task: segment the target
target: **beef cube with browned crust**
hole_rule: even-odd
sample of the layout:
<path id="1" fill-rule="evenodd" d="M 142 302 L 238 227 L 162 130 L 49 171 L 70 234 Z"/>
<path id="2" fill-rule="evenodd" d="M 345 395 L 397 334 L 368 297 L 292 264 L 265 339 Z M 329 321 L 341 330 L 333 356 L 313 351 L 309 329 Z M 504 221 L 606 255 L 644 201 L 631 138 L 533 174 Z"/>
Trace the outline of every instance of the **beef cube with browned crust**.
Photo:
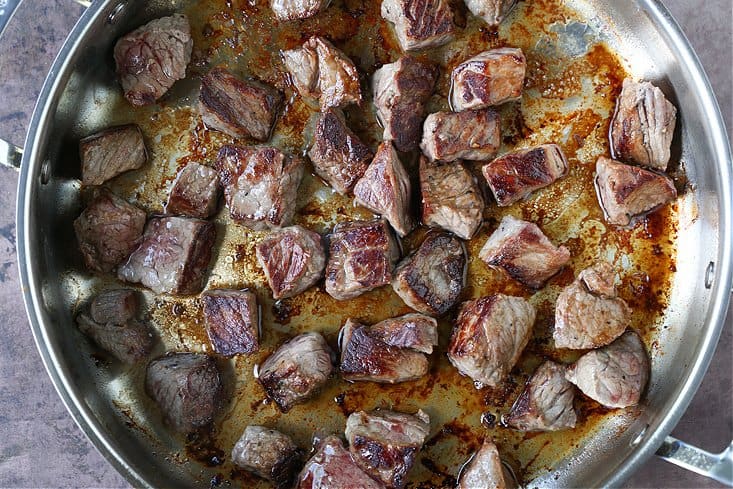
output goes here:
<path id="1" fill-rule="evenodd" d="M 453 161 L 458 159 L 473 160 L 487 160 L 495 155 L 501 144 L 501 130 L 499 116 L 493 109 L 480 109 L 478 110 L 467 110 L 459 112 L 439 112 L 431 114 L 425 119 L 420 147 L 423 153 L 432 160 L 447 161 Z"/>
<path id="2" fill-rule="evenodd" d="M 358 72 L 353 62 L 343 53 L 327 40 L 317 35 L 307 40 L 302 47 L 291 50 L 282 51 L 283 62 L 290 75 L 293 84 L 302 97 L 319 101 L 321 108 L 324 110 L 330 107 L 342 107 L 353 103 L 360 104 L 362 100 L 361 89 Z"/>
<path id="3" fill-rule="evenodd" d="M 506 215 L 502 220 L 499 226 L 489 238 L 479 253 L 479 257 L 490 267 L 500 270 L 509 277 L 535 289 L 540 287 L 570 261 L 570 251 L 563 246 L 555 247 L 537 226 L 533 223 L 517 219 L 510 215 Z"/>
<path id="4" fill-rule="evenodd" d="M 263 387 L 268 397 L 276 403 L 282 412 L 287 412 L 295 405 L 304 402 L 315 394 L 326 382 L 333 370 L 333 353 L 321 334 L 309 332 L 297 336 L 284 343 L 262 363 L 259 370 L 258 381 Z"/>
<path id="5" fill-rule="evenodd" d="M 296 296 L 316 284 L 323 275 L 326 259 L 323 243 L 320 235 L 300 226 L 292 226 L 272 233 L 263 241 L 256 246 L 256 253 L 257 259 L 265 274 L 273 294 L 273 298 L 277 300 Z"/>
<path id="6" fill-rule="evenodd" d="M 355 463 L 351 455 L 345 448 L 341 439 L 335 436 L 329 436 L 319 442 L 313 455 L 306 463 L 299 475 L 296 489 L 384 489 L 384 485 L 374 480 Z"/>
<path id="7" fill-rule="evenodd" d="M 666 98 L 661 90 L 648 82 L 636 82 L 628 78 L 623 81 L 622 90 L 616 102 L 615 114 L 611 122 L 610 137 L 613 154 L 615 158 L 659 170 L 665 171 L 670 158 L 670 150 L 676 123 L 676 109 Z"/>
<path id="8" fill-rule="evenodd" d="M 393 289 L 407 305 L 421 313 L 437 316 L 444 314 L 455 304 L 465 284 L 466 278 L 467 255 L 463 243 L 457 238 L 449 233 L 432 231 L 427 236 L 418 249 L 400 262 L 395 271 L 392 283 Z"/>
<path id="9" fill-rule="evenodd" d="M 368 335 L 389 345 L 400 348 L 409 348 L 427 354 L 431 354 L 434 347 L 438 345 L 437 321 L 429 316 L 417 313 L 411 313 L 401 316 L 387 319 L 375 324 L 368 328 Z"/>
<path id="10" fill-rule="evenodd" d="M 203 304 L 204 324 L 211 344 L 215 352 L 225 356 L 253 353 L 259 351 L 259 317 L 257 301 L 255 294 L 247 290 L 214 289 L 206 291 L 201 295 Z"/>
<path id="11" fill-rule="evenodd" d="M 514 403 L 508 415 L 502 418 L 503 424 L 520 431 L 529 432 L 538 432 L 557 431 L 574 428 L 577 421 L 577 415 L 573 406 L 575 390 L 573 385 L 565 378 L 565 367 L 549 360 L 540 365 L 528 381 L 523 391 Z"/>
<path id="12" fill-rule="evenodd" d="M 361 179 L 354 186 L 355 201 L 359 204 L 387 219 L 399 236 L 403 237 L 411 232 L 415 225 L 411 210 L 411 185 L 409 176 L 392 144 L 384 141 L 378 148 L 377 153 Z"/>
<path id="13" fill-rule="evenodd" d="M 236 138 L 250 137 L 260 141 L 265 141 L 269 139 L 283 100 L 282 94 L 275 89 L 260 83 L 241 80 L 225 69 L 221 68 L 214 68 L 202 78 L 199 99 L 199 108 L 203 121 L 208 128 L 218 130 Z"/>
<path id="14" fill-rule="evenodd" d="M 439 227 L 452 232 L 462 239 L 468 240 L 475 234 L 483 222 L 484 200 L 476 178 L 460 161 L 444 164 L 429 161 L 426 157 L 421 156 L 419 171 L 422 207 L 422 222 L 426 225 L 432 227 Z"/>
<path id="15" fill-rule="evenodd" d="M 477 388 L 485 386 L 496 387 L 501 383 L 517 362 L 530 338 L 536 314 L 534 307 L 523 298 L 496 294 L 464 303 L 456 319 L 448 351 L 448 359 L 460 372 L 474 380 Z"/>
<path id="16" fill-rule="evenodd" d="M 464 0 L 467 7 L 474 15 L 481 18 L 491 27 L 496 27 L 500 24 L 513 8 L 516 4 L 518 0 Z"/>
<path id="17" fill-rule="evenodd" d="M 86 137 L 79 141 L 79 148 L 81 161 L 82 185 L 100 185 L 106 181 L 122 173 L 135 169 L 139 169 L 147 160 L 147 152 L 141 129 L 135 124 L 112 127 Z"/>
<path id="18" fill-rule="evenodd" d="M 178 174 L 172 185 L 165 208 L 166 213 L 191 217 L 206 219 L 216 213 L 219 197 L 219 175 L 214 169 L 196 162 L 190 162 Z"/>
<path id="19" fill-rule="evenodd" d="M 297 191 L 304 173 L 303 161 L 297 157 L 287 155 L 272 147 L 242 147 L 231 145 L 225 145 L 219 151 L 216 163 L 231 218 L 243 225 L 254 230 L 277 229 L 289 225 L 295 213 Z"/>
<path id="20" fill-rule="evenodd" d="M 373 95 L 378 117 L 384 127 L 383 136 L 384 140 L 393 142 L 397 150 L 405 152 L 417 149 L 419 144 L 426 105 L 433 91 L 438 74 L 438 69 L 434 66 L 406 54 L 394 63 L 384 65 L 373 74 Z"/>
<path id="21" fill-rule="evenodd" d="M 599 157 L 596 164 L 596 170 L 595 183 L 600 206 L 604 212 L 606 221 L 615 225 L 624 226 L 629 225 L 633 217 L 652 211 L 661 206 L 676 199 L 677 192 L 672 180 L 667 176 L 633 166 L 624 164 L 605 157 Z"/>
<path id="22" fill-rule="evenodd" d="M 145 391 L 156 403 L 160 409 L 167 424 L 180 433 L 187 434 L 212 423 L 215 415 L 223 402 L 224 390 L 220 371 L 213 357 L 199 353 L 175 352 L 156 359 L 150 362 L 147 368 L 145 382 Z"/>
<path id="23" fill-rule="evenodd" d="M 430 417 L 420 409 L 415 415 L 387 410 L 377 410 L 369 413 L 362 411 L 353 412 L 346 421 L 345 435 L 350 445 L 349 450 L 355 462 L 372 477 L 390 489 L 402 489 L 407 481 L 407 476 L 415 461 L 417 456 L 430 432 Z"/>
<path id="24" fill-rule="evenodd" d="M 187 17 L 181 13 L 153 20 L 122 37 L 114 46 L 114 58 L 117 72 L 125 97 L 132 105 L 139 106 L 153 104 L 169 90 L 175 82 L 185 77 L 187 66 L 191 58 L 193 44 L 190 25 Z"/>
<path id="25" fill-rule="evenodd" d="M 329 237 L 329 256 L 325 276 L 325 287 L 328 294 L 339 300 L 349 299 L 391 282 L 395 265 L 400 256 L 400 246 L 385 220 L 380 219 L 338 223 Z"/>
<path id="26" fill-rule="evenodd" d="M 383 0 L 381 6 L 381 14 L 384 19 L 394 24 L 394 29 L 401 47 L 405 51 L 434 47 L 448 43 L 454 38 L 455 28 L 452 11 L 448 0 Z"/>
<path id="27" fill-rule="evenodd" d="M 456 489 L 516 489 L 517 486 L 513 476 L 506 468 L 502 462 L 495 444 L 487 439 L 485 439 L 481 447 L 466 463 L 462 468 Z"/>
<path id="28" fill-rule="evenodd" d="M 292 487 L 292 483 L 302 462 L 302 452 L 290 437 L 276 430 L 269 429 L 262 426 L 251 425 L 246 427 L 242 435 L 233 448 L 231 454 L 232 461 L 237 466 L 253 473 L 260 477 L 272 482 L 276 489 L 284 489 Z"/>
<path id="29" fill-rule="evenodd" d="M 118 278 L 133 283 L 141 283 L 158 294 L 167 293 L 177 295 L 195 294 L 203 289 L 216 236 L 215 226 L 211 223 L 203 220 L 181 217 L 157 217 L 150 220 L 146 226 L 142 241 L 138 247 L 118 270 Z"/>
<path id="30" fill-rule="evenodd" d="M 372 151 L 347 127 L 342 114 L 338 110 L 328 109 L 322 113 L 316 124 L 313 144 L 308 154 L 313 164 L 315 172 L 328 183 L 338 192 L 343 195 L 350 193 L 355 184 L 364 174 L 373 155 Z"/>
<path id="31" fill-rule="evenodd" d="M 277 19 L 286 21 L 290 20 L 303 19 L 311 17 L 326 9 L 331 0 L 270 0 L 270 6 Z"/>
<path id="32" fill-rule="evenodd" d="M 428 372 L 428 360 L 424 354 L 413 350 L 390 345 L 371 335 L 370 328 L 352 319 L 348 319 L 340 332 L 341 346 L 340 371 L 343 379 L 350 381 L 368 381 L 393 384 L 419 379 Z"/>
<path id="33" fill-rule="evenodd" d="M 548 144 L 516 151 L 505 154 L 482 167 L 483 174 L 499 206 L 507 206 L 525 198 L 535 191 L 551 184 L 561 177 L 565 176 L 568 170 L 568 162 L 560 147 L 554 144 Z"/>
<path id="34" fill-rule="evenodd" d="M 100 189 L 81 214 L 74 222 L 74 228 L 84 262 L 88 269 L 104 272 L 108 272 L 127 258 L 135 249 L 141 241 L 146 219 L 146 213 L 141 209 L 118 197 L 106 189 Z"/>
<path id="35" fill-rule="evenodd" d="M 454 110 L 461 111 L 468 109 L 476 109 L 498 105 L 521 98 L 526 68 L 526 59 L 521 49 L 515 48 L 499 48 L 483 52 L 465 61 L 456 67 L 451 74 L 452 86 L 451 105 Z"/>

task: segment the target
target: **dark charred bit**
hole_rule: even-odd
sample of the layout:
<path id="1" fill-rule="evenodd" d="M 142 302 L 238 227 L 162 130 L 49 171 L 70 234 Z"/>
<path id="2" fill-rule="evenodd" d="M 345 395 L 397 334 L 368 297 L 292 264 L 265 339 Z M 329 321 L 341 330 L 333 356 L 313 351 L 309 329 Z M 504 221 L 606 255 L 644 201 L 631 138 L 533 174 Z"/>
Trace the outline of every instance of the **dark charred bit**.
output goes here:
<path id="1" fill-rule="evenodd" d="M 289 324 L 292 317 L 300 314 L 300 310 L 299 307 L 288 300 L 278 300 L 273 303 L 272 308 L 272 313 L 276 321 L 280 324 L 285 325 Z"/>
<path id="2" fill-rule="evenodd" d="M 226 457 L 225 452 L 217 447 L 217 442 L 214 431 L 209 427 L 188 434 L 186 438 L 185 451 L 188 456 L 196 460 L 209 467 L 215 467 L 224 464 Z"/>
<path id="3" fill-rule="evenodd" d="M 223 478 L 222 474 L 218 473 L 211 478 L 210 482 L 210 486 L 211 488 L 220 486 L 222 482 Z"/>
<path id="4" fill-rule="evenodd" d="M 455 487 L 457 482 L 454 476 L 451 475 L 440 469 L 437 464 L 427 457 L 420 458 L 421 464 L 434 474 L 444 478 L 441 487 Z M 433 488 L 434 486 L 430 484 L 424 486 L 421 484 L 418 488 L 426 487 Z"/>
<path id="5" fill-rule="evenodd" d="M 497 417 L 489 412 L 488 411 L 481 414 L 481 424 L 487 428 L 489 429 L 493 429 L 496 425 L 496 421 Z"/>

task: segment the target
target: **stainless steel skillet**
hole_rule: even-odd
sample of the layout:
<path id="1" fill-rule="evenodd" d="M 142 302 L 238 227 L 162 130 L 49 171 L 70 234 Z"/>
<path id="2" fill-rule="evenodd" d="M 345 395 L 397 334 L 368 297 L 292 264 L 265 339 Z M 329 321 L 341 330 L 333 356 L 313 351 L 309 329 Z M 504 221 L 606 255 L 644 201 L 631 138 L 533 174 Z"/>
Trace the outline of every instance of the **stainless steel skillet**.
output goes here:
<path id="1" fill-rule="evenodd" d="M 620 481 L 658 445 L 683 412 L 709 360 L 722 324 L 730 281 L 730 215 L 730 156 L 715 102 L 697 62 L 671 20 L 654 4 L 619 3 L 613 6 L 577 1 L 575 6 L 609 30 L 609 43 L 625 58 L 634 75 L 660 81 L 674 96 L 682 114 L 680 151 L 692 189 L 679 205 L 679 231 L 677 243 L 677 268 L 664 321 L 668 328 L 658 335 L 659 350 L 655 356 L 653 382 L 642 415 L 622 427 L 605 426 L 588 438 L 582 449 L 561 461 L 549 477 L 534 479 L 536 485 L 579 486 L 612 485 Z M 109 45 L 122 33 L 172 7 L 170 2 L 152 2 L 139 10 L 130 2 L 111 26 L 105 23 L 114 3 L 96 4 L 83 16 L 57 60 L 33 118 L 21 174 L 18 226 L 22 275 L 32 323 L 43 357 L 70 411 L 99 448 L 138 485 L 150 484 L 167 486 L 190 483 L 191 467 L 168 466 L 157 460 L 152 470 L 146 437 L 130 431 L 110 409 L 110 401 L 99 394 L 99 383 L 115 377 L 87 371 L 86 364 L 75 358 L 77 353 L 63 290 L 56 290 L 59 276 L 75 263 L 74 252 L 63 223 L 69 223 L 78 209 L 77 188 L 73 178 L 73 157 L 67 154 L 75 133 L 81 129 L 90 97 L 103 108 L 104 86 L 89 68 L 108 63 Z M 648 423 L 649 427 L 634 447 L 628 445 Z"/>

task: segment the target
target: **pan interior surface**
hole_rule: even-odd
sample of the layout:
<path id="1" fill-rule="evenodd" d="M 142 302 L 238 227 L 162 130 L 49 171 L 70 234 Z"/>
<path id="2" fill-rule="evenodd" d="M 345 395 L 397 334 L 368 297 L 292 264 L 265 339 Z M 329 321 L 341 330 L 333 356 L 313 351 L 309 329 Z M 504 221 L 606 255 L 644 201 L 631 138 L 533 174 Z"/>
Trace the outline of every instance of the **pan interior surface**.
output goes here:
<path id="1" fill-rule="evenodd" d="M 276 24 L 267 5 L 225 0 L 129 3 L 108 23 L 105 19 L 115 6 L 111 1 L 95 7 L 82 18 L 91 20 L 70 57 L 47 130 L 53 137 L 42 150 L 50 161 L 50 180 L 29 196 L 28 260 L 32 265 L 45 341 L 78 409 L 130 477 L 136 483 L 168 487 L 229 483 L 246 487 L 268 487 L 266 483 L 232 466 L 229 451 L 248 424 L 262 424 L 288 433 L 304 450 L 309 448 L 314 434 L 343 433 L 345 419 L 352 411 L 388 408 L 409 412 L 424 409 L 431 417 L 431 434 L 414 467 L 407 488 L 453 486 L 461 466 L 486 436 L 494 440 L 506 461 L 529 487 L 599 486 L 607 482 L 644 437 L 637 436 L 649 425 L 649 434 L 673 402 L 713 325 L 708 322 L 711 293 L 703 283 L 706 264 L 719 258 L 719 215 L 715 168 L 703 163 L 717 160 L 705 128 L 704 104 L 697 104 L 696 81 L 677 60 L 670 39 L 658 31 L 647 12 L 634 2 L 537 0 L 520 2 L 497 32 L 489 30 L 455 1 L 458 40 L 445 47 L 418 54 L 439 64 L 442 72 L 428 111 L 448 110 L 450 69 L 467 58 L 491 47 L 520 46 L 528 58 L 527 78 L 521 103 L 501 106 L 503 141 L 502 151 L 551 142 L 561 145 L 571 166 L 567 177 L 507 209 L 488 204 L 483 227 L 467 245 L 469 255 L 468 281 L 462 301 L 498 292 L 525 297 L 539 310 L 532 338 L 519 364 L 500 388 L 479 390 L 449 364 L 444 353 L 450 334 L 452 312 L 439 322 L 440 343 L 426 378 L 394 386 L 331 380 L 317 397 L 283 415 L 267 400 L 255 377 L 256 368 L 282 341 L 303 331 L 321 331 L 335 349 L 340 326 L 349 316 L 370 323 L 411 311 L 387 286 L 346 302 L 335 301 L 319 286 L 291 299 L 274 302 L 254 255 L 254 247 L 265 235 L 234 224 L 223 206 L 214 219 L 219 237 L 207 288 L 248 288 L 256 292 L 262 313 L 262 346 L 259 354 L 222 361 L 231 398 L 211 430 L 180 439 L 162 425 L 159 412 L 143 391 L 144 365 L 124 369 L 95 350 L 74 326 L 74 314 L 96 292 L 119 282 L 84 271 L 71 226 L 84 204 L 79 179 L 78 139 L 108 126 L 133 122 L 142 126 L 150 156 L 147 164 L 108 183 L 112 191 L 152 213 L 161 213 L 172 179 L 181 167 L 192 160 L 211 165 L 221 144 L 255 144 L 205 129 L 196 110 L 199 76 L 222 64 L 238 75 L 257 78 L 284 91 L 287 101 L 271 144 L 298 155 L 308 150 L 317 111 L 295 94 L 280 62 L 279 49 L 294 49 L 312 35 L 325 35 L 353 59 L 363 76 L 364 105 L 345 110 L 350 127 L 374 149 L 381 139 L 368 88 L 374 70 L 400 56 L 391 28 L 379 16 L 379 2 L 336 0 L 323 15 L 301 22 Z M 642 334 L 652 360 L 652 378 L 642 405 L 630 410 L 605 410 L 577 395 L 580 426 L 571 431 L 527 435 L 487 422 L 507 412 L 530 374 L 544 358 L 569 363 L 579 354 L 555 349 L 551 341 L 555 298 L 579 271 L 600 258 L 613 264 L 620 277 L 619 293 L 634 310 L 632 326 Z M 658 85 L 680 110 L 670 172 L 681 195 L 677 202 L 635 221 L 629 228 L 617 229 L 605 223 L 592 184 L 596 157 L 609 154 L 606 133 L 623 77 L 645 78 Z M 192 25 L 195 52 L 187 74 L 158 105 L 135 110 L 127 104 L 116 81 L 111 53 L 117 37 L 149 20 L 175 11 L 187 13 Z M 555 244 L 567 246 L 573 256 L 569 266 L 540 291 L 534 292 L 484 267 L 477 252 L 506 213 L 537 223 Z M 210 351 L 197 297 L 154 296 L 143 289 L 149 320 L 161 340 L 156 351 Z M 300 189 L 295 223 L 326 234 L 336 222 L 373 217 L 308 173 Z M 421 243 L 423 228 L 402 240 L 405 254 Z M 403 160 L 414 176 L 417 162 L 414 155 Z"/>

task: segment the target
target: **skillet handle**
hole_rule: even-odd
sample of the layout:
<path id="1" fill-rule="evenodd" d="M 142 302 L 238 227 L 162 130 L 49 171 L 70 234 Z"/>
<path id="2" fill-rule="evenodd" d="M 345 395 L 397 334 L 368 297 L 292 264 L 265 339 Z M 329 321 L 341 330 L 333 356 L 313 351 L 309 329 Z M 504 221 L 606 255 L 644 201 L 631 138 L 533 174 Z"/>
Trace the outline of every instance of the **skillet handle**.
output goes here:
<path id="1" fill-rule="evenodd" d="M 718 454 L 713 454 L 683 442 L 671 436 L 667 436 L 655 455 L 678 466 L 722 483 L 733 488 L 733 442 L 722 452 Z"/>
<path id="2" fill-rule="evenodd" d="M 5 166 L 13 168 L 17 170 L 20 168 L 23 151 L 22 149 L 12 144 L 0 139 L 0 166 Z"/>

